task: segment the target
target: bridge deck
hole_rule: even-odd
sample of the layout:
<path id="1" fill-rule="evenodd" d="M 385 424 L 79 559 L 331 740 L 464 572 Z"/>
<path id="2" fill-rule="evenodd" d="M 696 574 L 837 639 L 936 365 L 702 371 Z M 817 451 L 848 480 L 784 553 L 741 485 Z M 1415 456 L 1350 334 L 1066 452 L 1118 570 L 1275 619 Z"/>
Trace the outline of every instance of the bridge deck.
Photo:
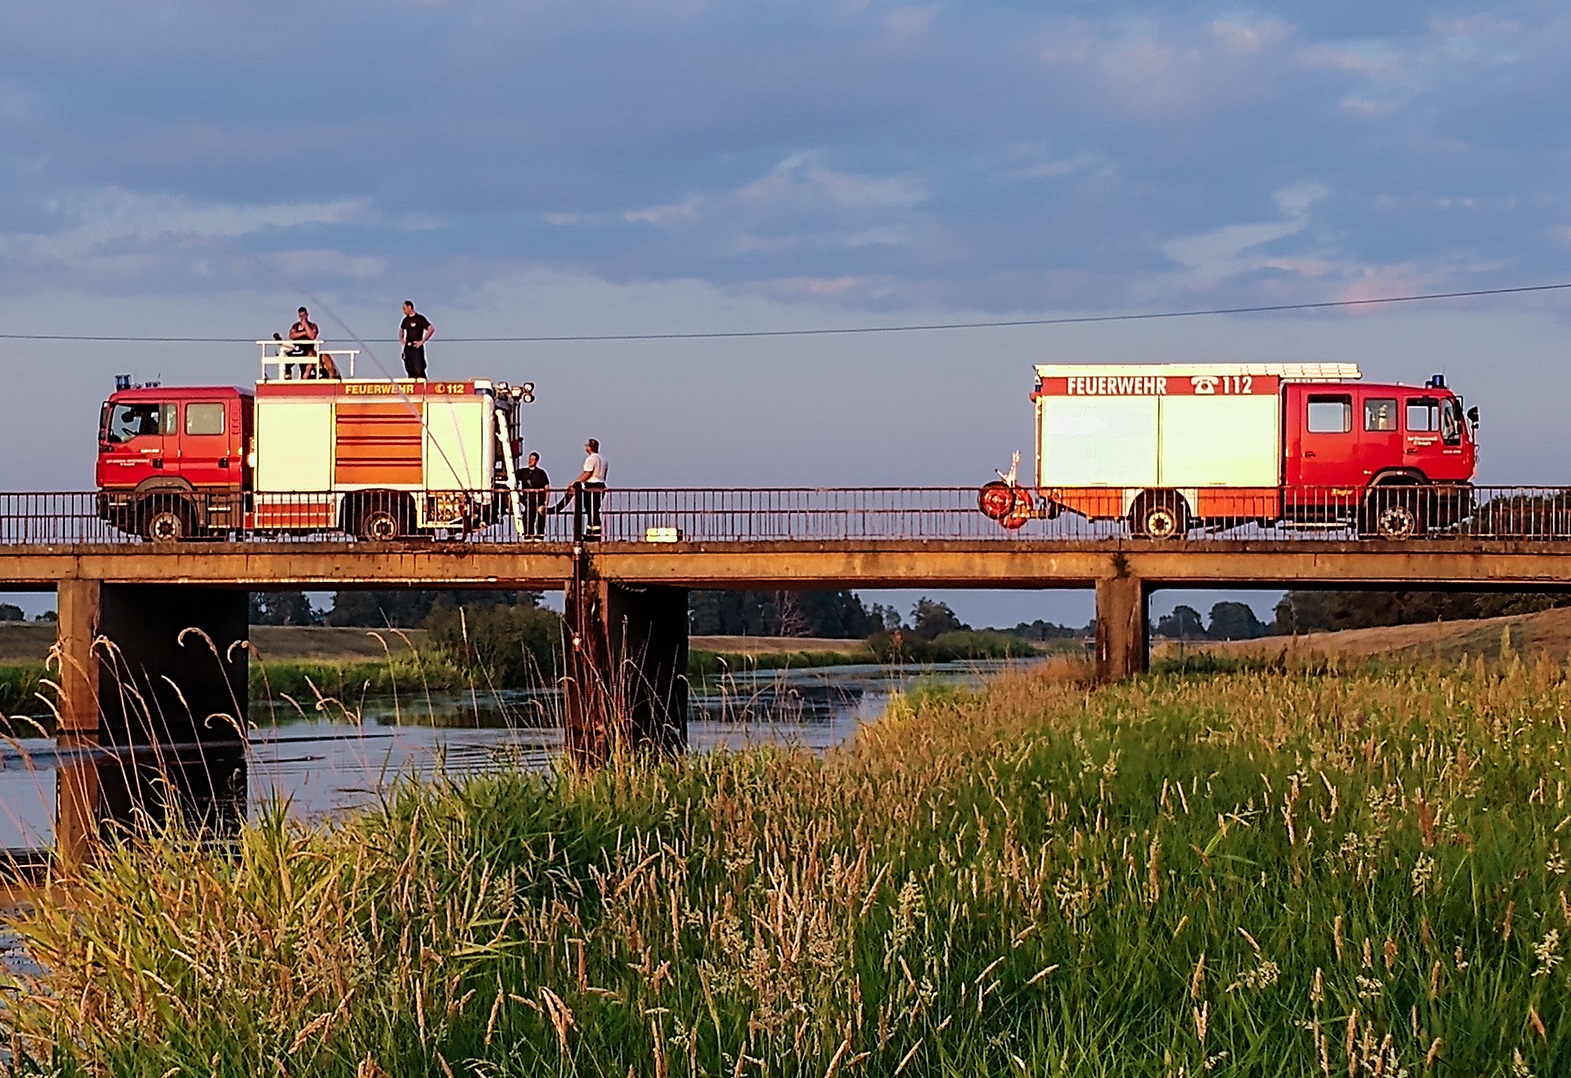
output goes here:
<path id="1" fill-rule="evenodd" d="M 585 575 L 616 581 L 722 589 L 773 587 L 826 588 L 853 587 L 1078 588 L 1109 579 L 1133 576 L 1150 587 L 1336 584 L 1553 590 L 1571 586 L 1571 541 L 1432 539 L 1406 542 L 1299 540 L 1214 540 L 1157 542 L 1129 539 L 1050 541 L 840 539 L 656 543 L 610 542 L 585 546 Z M 390 587 L 563 590 L 574 577 L 574 548 L 568 543 L 521 544 L 316 542 L 307 544 L 264 541 L 175 545 L 122 544 L 0 545 L 0 588 L 53 589 L 60 581 L 80 579 L 112 584 L 188 584 L 252 589 Z"/>

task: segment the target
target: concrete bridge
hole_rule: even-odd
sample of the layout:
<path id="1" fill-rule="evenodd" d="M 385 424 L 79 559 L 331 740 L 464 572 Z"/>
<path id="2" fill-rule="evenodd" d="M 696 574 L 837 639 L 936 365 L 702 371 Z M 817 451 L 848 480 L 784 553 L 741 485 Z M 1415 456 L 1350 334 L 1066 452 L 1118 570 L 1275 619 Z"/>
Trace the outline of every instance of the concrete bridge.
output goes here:
<path id="1" fill-rule="evenodd" d="M 1571 587 L 1571 537 L 1548 533 L 1514 537 L 1450 533 L 1402 542 L 1268 534 L 1242 525 L 1236 535 L 1156 542 L 1085 528 L 1048 539 L 976 526 L 973 515 L 899 507 L 900 526 L 868 528 L 837 507 L 830 522 L 794 506 L 748 518 L 732 513 L 715 538 L 633 542 L 638 528 L 607 526 L 607 541 L 489 541 L 486 535 L 370 543 L 331 535 L 292 539 L 246 537 L 196 543 L 145 543 L 92 531 L 67 536 L 19 534 L 14 520 L 0 523 L 0 590 L 57 590 L 59 602 L 60 713 L 57 854 L 68 863 L 86 858 L 107 829 L 176 811 L 223 832 L 235 826 L 244 811 L 249 591 L 414 588 L 563 591 L 569 637 L 562 684 L 568 752 L 579 766 L 593 766 L 617 746 L 679 752 L 686 738 L 687 594 L 689 589 L 940 588 L 1067 588 L 1096 590 L 1096 675 L 1107 682 L 1147 669 L 1147 598 L 1160 588 L 1346 587 L 1548 591 Z"/>

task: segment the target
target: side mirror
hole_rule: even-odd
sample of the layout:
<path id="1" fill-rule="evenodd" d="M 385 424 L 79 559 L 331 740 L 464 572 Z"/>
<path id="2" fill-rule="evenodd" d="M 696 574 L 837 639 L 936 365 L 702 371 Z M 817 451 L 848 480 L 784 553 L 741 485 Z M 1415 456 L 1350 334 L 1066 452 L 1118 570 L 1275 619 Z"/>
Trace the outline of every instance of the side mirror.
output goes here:
<path id="1" fill-rule="evenodd" d="M 1470 423 L 1476 426 L 1479 422 L 1479 410 L 1477 406 L 1470 407 L 1466 414 Z"/>

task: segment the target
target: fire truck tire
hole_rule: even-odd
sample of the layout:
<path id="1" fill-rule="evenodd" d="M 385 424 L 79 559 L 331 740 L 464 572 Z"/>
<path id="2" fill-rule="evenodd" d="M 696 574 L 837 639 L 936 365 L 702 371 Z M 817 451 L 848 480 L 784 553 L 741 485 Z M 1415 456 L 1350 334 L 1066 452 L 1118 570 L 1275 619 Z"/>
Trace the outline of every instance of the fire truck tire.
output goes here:
<path id="1" fill-rule="evenodd" d="M 398 513 L 394 509 L 382 506 L 369 506 L 361 511 L 356 524 L 356 535 L 363 540 L 378 541 L 390 541 L 399 538 L 403 533 L 404 529 Z"/>
<path id="2" fill-rule="evenodd" d="M 1132 508 L 1129 523 L 1131 533 L 1155 540 L 1181 539 L 1186 536 L 1190 526 L 1188 507 L 1183 497 L 1175 493 L 1153 492 L 1141 496 Z"/>
<path id="3" fill-rule="evenodd" d="M 1420 535 L 1425 528 L 1416 504 L 1416 498 L 1406 496 L 1397 499 L 1383 500 L 1380 504 L 1367 507 L 1359 530 L 1362 535 L 1373 536 L 1390 541 L 1406 541 Z"/>
<path id="4" fill-rule="evenodd" d="M 992 481 L 982 487 L 978 496 L 979 509 L 988 518 L 997 521 L 1001 521 L 1010 516 L 1016 507 L 1018 496 L 1017 489 L 1001 481 Z"/>
<path id="5" fill-rule="evenodd" d="M 178 542 L 190 538 L 193 532 L 192 517 L 190 510 L 182 505 L 156 507 L 148 509 L 143 516 L 141 531 L 144 538 L 155 543 L 169 543 Z"/>

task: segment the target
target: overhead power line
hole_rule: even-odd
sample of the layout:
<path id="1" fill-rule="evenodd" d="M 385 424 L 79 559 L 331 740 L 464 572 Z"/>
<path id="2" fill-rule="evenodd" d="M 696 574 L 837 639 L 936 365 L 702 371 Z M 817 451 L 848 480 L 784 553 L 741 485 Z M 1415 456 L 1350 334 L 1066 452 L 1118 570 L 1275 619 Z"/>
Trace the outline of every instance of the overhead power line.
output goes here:
<path id="1" fill-rule="evenodd" d="M 845 327 L 644 333 L 536 335 L 440 338 L 443 343 L 543 343 L 656 341 L 792 337 L 1032 327 L 1305 311 L 1548 292 L 1571 289 L 1571 282 L 1537 285 L 1391 296 L 1360 299 L 1097 315 L 1064 316 L 1044 318 Z M 125 343 L 197 343 L 220 344 L 252 343 L 252 339 L 227 337 L 0 333 L 0 340 Z"/>

